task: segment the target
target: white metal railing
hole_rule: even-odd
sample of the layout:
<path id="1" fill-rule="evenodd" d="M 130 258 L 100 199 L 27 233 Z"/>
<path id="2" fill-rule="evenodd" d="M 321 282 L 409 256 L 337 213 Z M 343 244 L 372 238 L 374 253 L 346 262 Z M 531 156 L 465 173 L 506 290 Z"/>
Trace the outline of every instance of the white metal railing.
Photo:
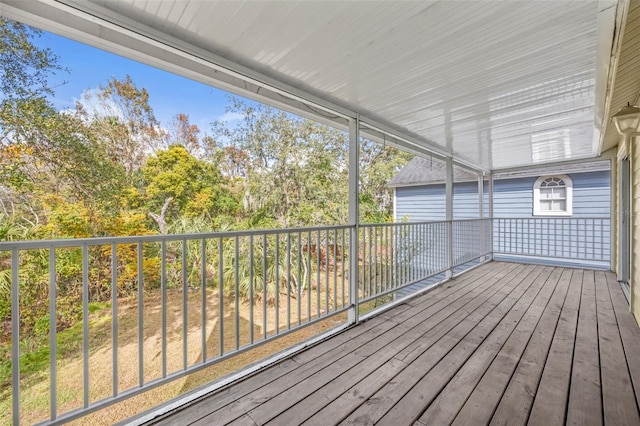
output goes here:
<path id="1" fill-rule="evenodd" d="M 360 250 L 361 266 L 358 298 L 360 302 L 366 302 L 414 285 L 449 270 L 480 259 L 489 254 L 490 221 L 486 219 L 470 219 L 466 220 L 416 222 L 360 225 Z M 453 258 L 450 266 L 447 261 L 448 229 L 451 229 Z"/>
<path id="2" fill-rule="evenodd" d="M 494 253 L 498 255 L 503 254 L 521 256 L 597 262 L 609 262 L 611 253 L 611 222 L 609 217 L 595 217 L 573 218 L 551 217 L 553 218 L 495 218 L 493 227 Z"/>
<path id="3" fill-rule="evenodd" d="M 303 327 L 342 313 L 349 308 L 349 288 L 345 268 L 350 236 L 350 226 L 322 227 L 276 230 L 227 232 L 200 234 L 10 242 L 0 243 L 0 259 L 9 259 L 11 274 L 12 386 L 14 424 L 20 424 L 20 390 L 21 309 L 26 308 L 20 296 L 25 287 L 35 283 L 28 282 L 33 258 L 46 260 L 46 281 L 49 285 L 48 316 L 50 357 L 49 361 L 49 422 L 64 422 L 79 417 L 208 366 Z M 83 401 L 75 409 L 61 414 L 58 399 L 57 300 L 79 294 L 82 329 L 82 378 L 77 391 Z M 111 378 L 90 377 L 90 344 L 95 338 L 89 308 L 94 301 L 111 302 L 111 365 L 101 368 L 111 372 Z M 123 385 L 118 336 L 128 332 L 135 334 L 137 350 L 133 369 L 128 359 L 127 374 L 136 376 L 136 381 Z M 119 297 L 127 288 L 136 305 L 137 314 L 132 329 L 120 322 Z M 111 380 L 109 394 L 100 394 L 95 389 L 96 381 Z M 160 322 L 158 336 L 150 336 L 145 328 L 151 321 Z M 72 273 L 62 271 L 62 259 L 74 261 Z M 188 312 L 195 299 L 200 311 L 197 320 Z M 152 354 L 147 347 L 151 338 L 160 341 Z M 212 328 L 217 332 L 215 348 L 210 344 Z M 189 356 L 193 345 L 197 347 L 198 359 Z"/>
<path id="4" fill-rule="evenodd" d="M 328 319 L 374 299 L 390 301 L 385 297 L 401 290 L 407 295 L 427 279 L 483 259 L 489 252 L 490 220 L 473 219 L 452 221 L 332 226 L 289 229 L 40 241 L 0 242 L 0 266 L 9 265 L 11 287 L 11 359 L 12 415 L 14 424 L 21 424 L 20 393 L 24 383 L 20 373 L 22 340 L 29 331 L 20 315 L 26 301 L 21 296 L 28 286 L 43 285 L 49 299 L 44 302 L 48 318 L 49 374 L 48 423 L 61 423 L 72 420 L 207 367 L 306 326 Z M 59 301 L 77 297 L 82 338 L 76 356 L 80 363 L 77 387 L 78 403 L 74 408 L 60 407 L 58 370 L 65 355 L 58 352 Z M 111 304 L 107 330 L 95 328 L 90 306 L 96 302 Z M 95 377 L 96 369 L 90 367 L 91 357 L 97 349 L 94 343 L 102 337 L 100 349 L 110 351 L 110 361 L 99 368 L 100 377 Z M 349 274 L 349 253 L 358 253 L 358 273 Z M 125 365 L 121 350 L 134 348 Z M 355 228 L 359 230 L 356 250 L 351 248 Z M 34 281 L 33 269 L 41 268 L 38 282 Z M 448 265 L 449 245 L 454 256 Z M 358 288 L 355 295 L 350 294 L 349 288 Z M 130 341 L 121 341 L 123 335 L 130 336 Z M 349 280 L 359 277 L 357 285 Z"/>

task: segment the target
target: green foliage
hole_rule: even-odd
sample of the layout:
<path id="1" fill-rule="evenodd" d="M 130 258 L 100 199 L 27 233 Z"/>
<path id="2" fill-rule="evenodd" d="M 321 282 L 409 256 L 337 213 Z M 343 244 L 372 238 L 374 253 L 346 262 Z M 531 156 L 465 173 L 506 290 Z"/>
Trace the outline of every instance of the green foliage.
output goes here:
<path id="1" fill-rule="evenodd" d="M 243 178 L 236 182 L 243 190 L 244 211 L 247 216 L 268 214 L 279 227 L 301 226 L 313 224 L 345 223 L 347 213 L 347 169 L 345 161 L 347 150 L 347 141 L 344 132 L 261 105 L 248 105 L 238 100 L 234 100 L 228 111 L 243 116 L 243 121 L 230 131 L 223 123 L 214 123 L 214 134 L 218 139 L 228 139 L 228 146 L 220 148 L 215 153 L 215 160 L 222 164 L 229 178 Z"/>
<path id="2" fill-rule="evenodd" d="M 65 71 L 58 63 L 58 57 L 49 49 L 42 49 L 35 46 L 32 40 L 42 35 L 41 31 L 21 23 L 1 17 L 0 19 L 0 98 L 4 101 L 15 99 L 22 99 L 40 97 L 53 93 L 48 81 L 49 77 L 57 72 Z"/>

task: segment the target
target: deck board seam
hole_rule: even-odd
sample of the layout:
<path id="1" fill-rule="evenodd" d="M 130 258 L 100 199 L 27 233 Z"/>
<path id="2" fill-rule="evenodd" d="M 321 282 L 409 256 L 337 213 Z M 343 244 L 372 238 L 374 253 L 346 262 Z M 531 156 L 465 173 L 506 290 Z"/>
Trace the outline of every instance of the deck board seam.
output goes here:
<path id="1" fill-rule="evenodd" d="M 496 287 L 496 283 L 489 282 L 485 284 L 492 289 L 492 293 L 486 294 L 484 290 L 468 300 L 451 314 L 441 320 L 433 326 L 423 331 L 421 335 L 417 337 L 415 341 L 409 344 L 408 347 L 423 339 L 433 330 L 450 320 L 451 315 L 461 316 L 455 323 L 446 325 L 447 330 L 430 345 L 425 347 L 422 351 L 413 355 L 412 360 L 417 358 L 443 338 L 454 328 L 459 324 L 465 320 L 464 313 L 470 314 L 481 308 L 482 303 L 485 303 L 497 294 L 501 290 L 509 284 L 505 281 L 500 287 Z M 398 374 L 411 364 L 405 361 L 405 359 L 399 358 L 397 353 L 390 358 L 401 362 L 406 366 L 397 370 L 396 374 Z M 382 366 L 373 370 L 358 382 L 364 381 L 370 376 L 378 371 Z M 325 405 L 314 412 L 309 418 L 313 417 L 317 413 L 324 409 Z M 304 398 L 311 398 L 316 392 L 320 392 L 324 386 Z M 343 395 L 356 385 L 354 385 L 339 395 Z M 477 303 L 476 307 L 472 309 L 468 308 L 472 304 Z M 344 371 L 337 379 L 350 371 Z M 397 352 L 399 353 L 407 349 L 405 348 Z M 420 323 L 415 327 L 421 327 Z M 351 413 L 346 413 L 345 417 Z M 383 383 L 378 389 L 384 385 Z M 288 408 L 293 410 L 293 407 Z"/>
<path id="2" fill-rule="evenodd" d="M 444 302 L 448 302 L 446 306 L 439 309 L 436 313 L 452 303 L 449 299 L 453 299 L 456 294 L 465 290 L 466 294 L 474 290 L 467 288 L 462 288 L 453 291 L 441 299 L 431 303 L 427 306 L 420 309 L 416 309 L 416 314 L 410 316 L 404 321 L 400 323 L 386 322 L 382 324 L 392 325 L 380 335 L 372 335 L 370 339 L 368 338 L 355 348 L 351 348 L 348 353 L 340 352 L 337 358 L 333 358 L 333 362 L 337 362 L 351 356 L 358 349 L 370 344 L 385 335 L 391 335 L 393 330 L 402 330 L 409 324 L 416 321 L 417 317 L 435 306 L 439 303 Z M 201 418 L 195 421 L 204 421 L 205 418 L 213 415 L 231 405 L 235 404 L 238 400 L 237 400 L 219 408 Z M 287 376 L 299 370 L 301 368 L 296 368 L 275 379 L 285 381 Z M 319 370 L 311 372 L 309 375 L 305 375 L 299 380 L 306 380 L 310 377 L 318 373 Z M 309 367 L 307 363 L 302 366 L 306 367 L 302 373 L 308 372 L 313 370 L 313 366 Z M 252 411 L 264 403 L 257 400 L 258 404 L 250 409 Z M 257 391 L 253 390 L 244 396 L 247 397 Z M 331 360 L 325 360 L 327 365 L 331 363 Z M 425 319 L 431 317 L 434 313 L 428 315 Z M 508 268 L 504 272 L 508 272 L 512 268 Z M 260 389 L 265 388 L 262 385 Z M 403 314 L 407 314 L 406 310 Z"/>
<path id="3" fill-rule="evenodd" d="M 463 401 L 459 404 L 456 413 L 452 416 L 455 418 L 489 369 L 497 357 L 514 334 L 529 315 L 534 315 L 535 322 L 527 339 L 529 341 L 554 295 L 561 277 L 561 270 L 554 268 L 543 284 L 538 292 L 527 307 L 523 309 L 523 313 L 512 328 L 507 334 L 501 337 L 496 337 L 498 332 L 501 332 L 498 328 L 503 322 L 498 323 L 460 368 L 452 377 L 421 415 L 419 421 L 440 397 L 452 381 L 458 375 L 461 370 L 467 366 L 467 362 L 477 354 L 489 340 L 490 338 L 499 339 L 496 345 L 498 347 L 493 350 L 493 354 L 489 353 L 484 370 L 477 378 L 476 382 L 472 389 L 467 393 Z M 557 271 L 557 278 L 553 279 L 552 278 Z M 430 422 L 424 419 L 423 423 L 427 424 Z M 544 306 L 538 306 L 538 303 L 544 303 Z M 536 314 L 536 310 L 541 311 Z"/>
<path id="4" fill-rule="evenodd" d="M 478 327 L 488 318 L 490 314 L 500 307 L 503 303 L 508 302 L 503 308 L 508 307 L 504 313 L 498 314 L 498 318 L 491 319 L 497 322 L 492 326 L 492 330 L 503 321 L 506 316 L 510 313 L 514 306 L 518 305 L 518 304 L 530 289 L 535 288 L 536 281 L 543 271 L 540 271 L 536 276 L 532 278 L 531 282 L 527 284 L 520 295 L 516 297 L 513 297 L 513 292 L 507 295 L 507 296 L 500 304 L 493 308 L 491 312 L 456 344 L 447 353 L 430 371 L 423 374 L 419 381 L 417 382 L 403 395 L 394 404 L 384 415 L 382 419 L 389 415 L 398 405 L 405 398 L 421 383 L 424 381 L 428 374 L 429 374 L 451 353 L 462 344 L 464 344 L 466 339 L 470 334 L 479 329 Z M 466 360 L 475 352 L 482 342 L 478 343 L 472 342 L 470 344 L 472 348 L 471 353 L 464 359 Z M 517 289 L 520 290 L 519 288 L 525 280 L 523 278 L 517 285 Z M 490 333 L 489 331 L 485 336 L 481 336 L 482 340 L 484 341 Z M 532 297 L 535 297 L 538 293 L 540 289 L 536 290 L 534 289 L 535 293 Z M 461 367 L 460 365 L 453 373 L 454 376 Z M 414 423 L 422 414 L 421 412 L 417 417 L 413 419 Z M 428 402 L 430 403 L 434 400 L 437 395 Z M 544 270 L 549 270 L 549 268 L 545 268 Z M 539 287 L 542 288 L 542 283 Z M 468 339 L 466 343 L 469 343 Z"/>
<path id="5" fill-rule="evenodd" d="M 554 338 L 556 334 L 560 320 L 562 316 L 562 312 L 564 308 L 569 294 L 573 272 L 572 272 L 567 285 L 567 289 L 564 296 L 562 304 L 556 318 L 554 326 L 552 335 L 549 341 L 549 344 L 545 354 L 544 361 L 540 374 L 536 384 L 536 387 L 533 398 L 526 417 L 526 423 L 528 424 L 530 419 L 534 402 L 543 376 L 544 370 L 547 364 L 553 343 Z M 531 337 L 527 343 L 527 348 L 531 339 Z M 513 371 L 512 378 L 515 373 L 516 370 Z"/>
<path id="6" fill-rule="evenodd" d="M 378 349 L 378 352 L 386 348 L 397 345 L 397 341 L 401 340 L 405 336 L 417 330 L 422 331 L 420 335 L 413 339 L 405 346 L 407 347 L 415 343 L 416 339 L 419 339 L 430 332 L 444 322 L 447 321 L 448 315 L 441 319 L 437 319 L 437 315 L 448 309 L 453 305 L 461 304 L 464 299 L 458 299 L 452 301 L 421 321 L 417 322 L 411 327 L 395 338 L 387 343 L 382 347 Z M 472 289 L 463 295 L 468 298 L 471 297 L 469 301 L 463 303 L 462 308 L 477 298 L 483 297 L 484 290 L 480 290 L 486 286 L 490 288 L 493 284 L 490 280 L 477 285 Z M 311 393 L 295 403 L 300 403 L 315 393 L 320 391 L 325 386 L 332 381 L 337 380 L 349 371 L 354 369 L 358 366 L 352 366 L 339 374 L 328 382 L 316 389 Z M 423 330 L 418 330 L 424 325 L 425 321 L 433 320 L 437 322 Z M 291 409 L 295 404 L 286 408 L 278 414 L 275 418 Z M 376 354 L 372 353 L 363 359 L 361 362 L 365 362 Z M 453 315 L 460 308 L 454 308 Z M 396 355 L 388 357 L 391 360 Z M 435 307 L 436 304 L 432 304 L 431 307 Z M 402 346 L 401 351 L 405 349 Z M 255 406 L 254 410 L 259 408 Z M 314 375 L 319 374 L 314 372 Z M 271 421 L 273 418 L 266 421 Z M 318 411 L 322 409 L 321 406 Z M 440 301 L 446 301 L 444 299 Z"/>
<path id="7" fill-rule="evenodd" d="M 518 362 L 514 363 L 509 374 L 504 380 L 504 384 L 500 391 L 500 394 L 496 396 L 496 401 L 487 417 L 487 421 L 490 422 L 494 415 L 498 405 L 502 399 L 506 391 L 509 384 L 518 370 L 519 361 L 524 357 L 532 341 L 539 331 L 539 328 L 544 320 L 551 315 L 555 319 L 553 325 L 555 330 L 559 321 L 560 315 L 568 294 L 571 272 L 569 272 L 569 278 L 565 277 L 565 270 L 560 272 L 553 291 L 550 296 L 540 314 L 535 324 L 531 327 L 531 331 L 521 348 L 518 355 Z M 461 405 L 453 420 L 453 424 L 456 424 L 460 414 L 473 395 L 477 392 L 481 396 L 481 389 L 479 388 L 486 376 L 494 365 L 496 361 L 511 338 L 510 336 L 504 343 L 484 372 L 472 390 Z M 551 346 L 551 338 L 545 356 L 545 363 Z M 560 286 L 563 280 L 568 281 L 563 290 Z M 557 294 L 558 291 L 564 291 L 564 293 Z M 560 297 L 562 300 L 555 300 Z M 555 311 L 557 306 L 557 314 Z M 537 384 L 539 385 L 539 379 Z"/>
<path id="8" fill-rule="evenodd" d="M 377 316 L 362 324 L 362 327 L 353 327 L 342 333 L 343 337 L 349 334 L 358 333 L 347 341 L 350 341 L 374 330 L 388 321 L 382 320 L 376 321 Z M 421 306 L 404 310 L 400 313 L 406 313 L 407 310 L 413 309 L 418 313 L 423 311 L 442 300 L 454 296 L 465 288 L 452 289 L 453 286 L 448 288 L 444 288 L 434 296 L 442 296 L 440 300 L 430 300 L 431 304 Z M 506 273 L 514 270 L 521 269 L 524 265 L 502 263 L 500 268 L 493 273 Z M 189 407 L 185 408 L 179 411 L 188 410 L 195 405 L 199 404 L 212 397 L 218 396 L 226 390 L 234 386 L 229 386 L 197 401 Z M 259 388 L 267 386 L 277 380 L 281 377 L 296 370 L 299 367 L 292 367 L 290 371 L 285 372 L 269 381 L 261 382 Z M 274 366 L 281 365 L 288 361 L 296 363 L 300 368 L 308 364 L 307 362 L 301 364 L 297 363 L 296 356 L 293 356 L 274 365 Z M 339 348 L 339 345 L 326 349 L 317 356 L 321 357 Z M 240 385 L 249 381 L 258 374 L 246 378 L 240 382 L 236 382 L 235 385 Z M 308 353 L 321 344 L 310 347 L 304 352 Z M 336 335 L 331 339 L 327 339 L 336 341 L 340 340 L 340 335 Z M 461 281 L 466 282 L 472 279 L 473 274 Z M 207 416 L 207 413 L 199 419 Z M 254 389 L 247 392 L 251 393 Z M 481 277 L 483 276 L 488 274 L 482 274 Z M 247 393 L 242 394 L 247 396 Z"/>
<path id="9" fill-rule="evenodd" d="M 481 304 L 477 306 L 471 311 L 469 313 L 470 315 L 477 310 L 482 309 L 483 305 L 500 293 L 509 283 L 507 282 L 497 281 L 499 282 L 491 283 L 492 287 L 496 287 L 493 292 L 485 297 L 483 302 L 478 296 L 464 305 L 467 306 L 479 300 L 481 300 Z M 460 325 L 468 317 L 464 317 L 450 327 L 446 334 L 442 336 L 430 346 L 426 347 L 418 354 L 412 355 L 412 362 L 419 358 L 433 346 L 447 336 L 447 334 Z M 350 411 L 343 414 L 342 419 L 343 420 L 353 413 L 354 411 L 358 409 L 359 405 L 355 405 Z M 387 381 L 374 390 L 369 398 L 374 395 L 388 383 Z M 398 371 L 396 375 L 399 374 L 412 363 L 405 363 L 406 367 Z M 393 359 L 404 361 L 404 359 L 398 358 L 396 354 Z M 502 283 L 503 284 L 497 288 L 498 283 Z M 370 374 L 375 374 L 375 370 Z M 506 296 L 506 293 L 503 298 L 503 300 Z"/>

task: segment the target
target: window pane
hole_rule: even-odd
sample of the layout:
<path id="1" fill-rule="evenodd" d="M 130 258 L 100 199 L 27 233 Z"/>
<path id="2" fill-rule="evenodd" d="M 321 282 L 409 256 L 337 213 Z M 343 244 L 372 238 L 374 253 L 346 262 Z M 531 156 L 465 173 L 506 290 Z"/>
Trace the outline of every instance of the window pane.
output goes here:
<path id="1" fill-rule="evenodd" d="M 552 198 L 557 199 L 565 199 L 566 197 L 566 192 L 565 188 L 553 188 L 552 190 L 552 194 L 553 194 Z"/>

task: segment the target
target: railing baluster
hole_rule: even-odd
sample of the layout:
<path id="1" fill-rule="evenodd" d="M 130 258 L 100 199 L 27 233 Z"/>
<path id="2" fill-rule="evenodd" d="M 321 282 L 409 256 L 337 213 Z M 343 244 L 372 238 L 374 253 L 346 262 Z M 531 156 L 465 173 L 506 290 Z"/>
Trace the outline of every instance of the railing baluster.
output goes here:
<path id="1" fill-rule="evenodd" d="M 301 290 L 302 282 L 302 255 L 301 232 L 298 232 L 297 239 L 297 254 L 296 258 L 298 266 L 297 281 L 297 307 L 298 321 L 298 325 L 301 325 L 302 312 L 301 311 L 302 308 L 301 303 L 301 296 L 302 288 Z"/>
<path id="2" fill-rule="evenodd" d="M 341 249 L 341 274 L 342 296 L 342 302 L 341 307 L 345 307 L 348 303 L 345 303 L 346 299 L 345 284 L 345 267 L 344 263 L 345 261 L 344 254 L 346 245 L 345 244 L 345 230 L 346 229 L 342 228 Z"/>
<path id="3" fill-rule="evenodd" d="M 12 345 L 12 418 L 14 426 L 20 426 L 20 420 L 20 324 L 19 293 L 19 250 L 14 248 L 11 253 L 11 321 L 12 335 L 11 334 Z"/>
<path id="4" fill-rule="evenodd" d="M 337 271 L 338 267 L 337 262 L 337 252 L 339 249 L 338 242 L 337 229 L 334 229 L 333 242 L 333 263 L 334 269 L 333 267 L 334 274 L 333 278 L 334 288 L 334 296 L 333 301 L 334 311 L 338 309 L 337 296 Z"/>
<path id="5" fill-rule="evenodd" d="M 188 365 L 187 353 L 188 349 L 187 336 L 188 327 L 187 308 L 187 304 L 188 288 L 187 283 L 188 279 L 187 272 L 187 252 L 188 248 L 186 239 L 182 239 L 182 313 L 183 343 L 182 347 L 183 353 L 183 369 L 186 370 Z"/>
<path id="6" fill-rule="evenodd" d="M 399 225 L 394 223 L 393 228 L 393 266 L 392 270 L 393 276 L 393 288 L 395 289 L 399 284 L 398 258 L 398 241 Z"/>
<path id="7" fill-rule="evenodd" d="M 167 374 L 167 286 L 166 263 L 167 257 L 166 240 L 162 240 L 161 247 L 161 320 L 162 342 L 161 354 L 162 356 L 162 377 L 165 378 Z"/>
<path id="8" fill-rule="evenodd" d="M 287 258 L 286 282 L 287 290 L 287 329 L 290 330 L 291 328 L 291 236 L 290 232 L 287 232 L 287 244 L 286 242 Z"/>
<path id="9" fill-rule="evenodd" d="M 275 234 L 275 282 L 276 280 L 275 287 L 275 333 L 278 334 L 280 333 L 279 319 L 280 319 L 279 301 L 280 297 L 280 235 L 277 231 Z"/>
<path id="10" fill-rule="evenodd" d="M 201 313 L 202 333 L 201 337 L 202 341 L 201 342 L 202 360 L 203 364 L 207 358 L 207 267 L 206 269 L 207 261 L 207 256 L 206 249 L 207 243 L 206 239 L 202 238 L 201 243 L 201 306 L 202 304 Z"/>
<path id="11" fill-rule="evenodd" d="M 142 387 L 144 383 L 144 345 L 143 347 L 144 339 L 144 314 L 143 310 L 144 306 L 143 301 L 144 301 L 143 288 L 144 279 L 143 260 L 143 244 L 141 240 L 137 245 L 137 262 L 138 284 L 138 383 L 139 387 Z"/>
<path id="12" fill-rule="evenodd" d="M 250 344 L 254 344 L 254 284 L 254 242 L 253 233 L 249 237 L 249 313 L 250 311 L 249 317 L 250 319 L 249 324 Z"/>
<path id="13" fill-rule="evenodd" d="M 369 296 L 375 296 L 375 285 L 374 283 L 375 277 L 372 277 L 373 270 L 372 253 L 373 249 L 372 242 L 373 237 L 372 236 L 373 226 L 369 227 L 368 228 L 368 286 Z"/>
<path id="14" fill-rule="evenodd" d="M 234 292 L 235 296 L 234 301 L 235 299 L 235 345 L 237 351 L 240 346 L 240 334 L 239 329 L 240 325 L 239 304 L 239 237 L 237 234 L 234 239 L 234 254 L 235 290 Z"/>
<path id="15" fill-rule="evenodd" d="M 267 303 L 268 293 L 267 289 L 268 285 L 267 276 L 267 235 L 263 233 L 262 246 L 262 263 L 263 285 L 263 319 L 262 317 L 263 325 L 263 339 L 267 338 L 268 331 L 267 316 Z"/>
<path id="16" fill-rule="evenodd" d="M 329 232 L 327 229 L 325 232 L 325 282 L 326 286 L 325 299 L 325 313 L 330 313 L 329 300 L 330 295 L 329 274 Z"/>
<path id="17" fill-rule="evenodd" d="M 112 317 L 112 396 L 115 397 L 118 395 L 119 378 L 118 380 L 118 338 L 119 331 L 118 316 L 118 265 L 117 246 L 114 242 L 111 246 L 111 281 Z"/>
<path id="18" fill-rule="evenodd" d="M 320 291 L 321 287 L 320 270 L 321 263 L 320 260 L 321 256 L 320 251 L 320 230 L 316 230 L 316 269 L 317 267 L 316 276 L 316 286 L 317 302 L 316 300 L 317 306 L 317 317 L 319 318 L 321 315 L 320 308 L 321 310 L 321 300 Z"/>
<path id="19" fill-rule="evenodd" d="M 307 275 L 308 273 L 307 281 L 308 279 L 307 294 L 307 321 L 311 321 L 311 304 L 312 294 L 311 290 L 312 268 L 312 262 L 311 253 L 312 249 L 311 242 L 312 238 L 311 237 L 311 231 L 308 231 L 307 238 L 307 260 L 308 268 Z"/>
<path id="20" fill-rule="evenodd" d="M 56 265 L 55 248 L 50 246 L 49 251 L 49 327 L 50 363 L 50 414 L 51 420 L 57 419 L 57 330 L 56 307 Z"/>
<path id="21" fill-rule="evenodd" d="M 377 240 L 378 237 L 377 232 L 377 226 L 372 227 L 373 237 L 373 266 L 374 284 L 374 288 L 375 294 L 381 293 L 378 272 L 378 268 L 377 253 L 378 255 Z"/>
<path id="22" fill-rule="evenodd" d="M 89 281 L 88 277 L 89 273 L 88 244 L 82 244 L 82 300 L 83 334 L 83 396 L 84 408 L 87 408 L 89 404 L 89 311 L 88 307 L 89 303 Z"/>
<path id="23" fill-rule="evenodd" d="M 361 287 L 362 289 L 362 298 L 364 299 L 368 297 L 368 295 L 366 292 L 366 287 L 365 287 L 367 279 L 366 274 L 366 227 L 361 225 L 360 229 L 362 233 L 362 273 L 358 275 L 362 283 Z M 359 259 L 355 264 L 359 266 Z M 358 256 L 360 259 L 360 250 L 358 250 L 359 254 Z"/>
<path id="24" fill-rule="evenodd" d="M 218 240 L 218 298 L 219 312 L 218 316 L 219 336 L 219 355 L 223 356 L 225 351 L 224 344 L 224 296 L 223 292 L 224 288 L 224 250 L 223 239 L 221 236 Z"/>

